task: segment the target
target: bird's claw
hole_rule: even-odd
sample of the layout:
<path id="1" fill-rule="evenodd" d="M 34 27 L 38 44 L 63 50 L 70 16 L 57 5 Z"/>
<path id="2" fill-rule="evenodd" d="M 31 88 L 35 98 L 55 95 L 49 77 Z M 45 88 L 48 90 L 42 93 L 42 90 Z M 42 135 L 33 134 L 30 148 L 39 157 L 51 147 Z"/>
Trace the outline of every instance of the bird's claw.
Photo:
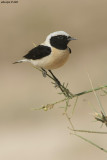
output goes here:
<path id="1" fill-rule="evenodd" d="M 47 71 L 43 69 L 42 68 L 42 73 L 43 77 L 46 77 L 47 75 Z"/>

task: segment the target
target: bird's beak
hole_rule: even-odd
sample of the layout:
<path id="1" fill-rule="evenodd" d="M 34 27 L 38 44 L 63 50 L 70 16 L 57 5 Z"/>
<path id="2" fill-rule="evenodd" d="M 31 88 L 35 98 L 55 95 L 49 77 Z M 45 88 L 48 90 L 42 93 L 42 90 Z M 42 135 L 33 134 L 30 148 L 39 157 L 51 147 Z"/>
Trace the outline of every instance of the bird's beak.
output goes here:
<path id="1" fill-rule="evenodd" d="M 69 41 L 73 40 L 77 40 L 77 38 L 72 37 L 68 37 L 68 39 Z"/>

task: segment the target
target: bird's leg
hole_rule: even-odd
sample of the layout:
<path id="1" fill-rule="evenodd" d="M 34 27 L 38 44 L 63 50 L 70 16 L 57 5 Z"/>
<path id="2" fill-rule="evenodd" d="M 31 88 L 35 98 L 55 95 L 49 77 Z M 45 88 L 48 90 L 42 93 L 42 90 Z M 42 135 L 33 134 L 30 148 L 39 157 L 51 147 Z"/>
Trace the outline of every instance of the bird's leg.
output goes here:
<path id="1" fill-rule="evenodd" d="M 51 74 L 53 77 L 55 81 L 58 86 L 61 86 L 61 83 L 60 82 L 52 72 L 51 70 L 48 70 Z"/>
<path id="2" fill-rule="evenodd" d="M 45 69 L 41 68 L 42 69 L 42 73 L 43 77 L 46 77 L 47 75 L 47 71 Z"/>
<path id="3" fill-rule="evenodd" d="M 64 84 L 63 86 L 54 74 L 53 74 L 51 70 L 48 70 L 52 76 L 57 85 L 65 96 L 68 97 L 74 96 L 65 86 L 64 88 Z"/>
<path id="4" fill-rule="evenodd" d="M 55 75 L 53 74 L 51 70 L 48 70 L 52 76 L 57 86 L 58 87 L 59 87 L 62 93 L 66 96 L 65 92 L 64 94 L 64 89 L 62 85 Z"/>

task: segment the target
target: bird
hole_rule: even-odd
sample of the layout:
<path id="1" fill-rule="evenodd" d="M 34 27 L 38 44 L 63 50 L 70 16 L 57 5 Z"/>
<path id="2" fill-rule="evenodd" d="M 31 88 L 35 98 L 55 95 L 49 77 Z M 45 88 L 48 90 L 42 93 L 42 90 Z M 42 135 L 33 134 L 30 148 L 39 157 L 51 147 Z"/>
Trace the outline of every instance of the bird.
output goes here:
<path id="1" fill-rule="evenodd" d="M 30 50 L 27 54 L 22 57 L 24 58 L 20 60 L 13 63 L 13 64 L 25 62 L 29 62 L 35 66 L 36 68 L 40 68 L 44 71 L 48 70 L 49 71 L 52 73 L 51 70 L 56 69 L 64 65 L 65 63 L 68 59 L 71 52 L 71 50 L 68 46 L 68 43 L 73 40 L 76 40 L 76 38 L 71 37 L 69 34 L 64 31 L 58 31 L 51 33 L 47 36 L 45 41 L 39 45 Z"/>

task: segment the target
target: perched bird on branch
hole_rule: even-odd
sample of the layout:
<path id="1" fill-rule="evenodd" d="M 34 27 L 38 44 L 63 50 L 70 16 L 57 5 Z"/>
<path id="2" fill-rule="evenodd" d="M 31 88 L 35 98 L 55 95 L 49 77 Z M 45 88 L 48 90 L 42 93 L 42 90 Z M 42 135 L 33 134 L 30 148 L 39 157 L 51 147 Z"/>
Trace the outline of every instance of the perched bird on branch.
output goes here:
<path id="1" fill-rule="evenodd" d="M 38 68 L 40 68 L 44 70 L 52 70 L 60 67 L 65 64 L 69 57 L 70 52 L 71 54 L 71 49 L 67 46 L 70 41 L 72 40 L 76 40 L 76 39 L 70 36 L 70 35 L 63 31 L 57 31 L 52 33 L 47 36 L 45 41 L 39 45 L 32 49 L 24 56 L 23 55 L 23 59 L 15 62 L 13 64 L 17 63 L 28 62 L 32 63 L 32 64 Z"/>

